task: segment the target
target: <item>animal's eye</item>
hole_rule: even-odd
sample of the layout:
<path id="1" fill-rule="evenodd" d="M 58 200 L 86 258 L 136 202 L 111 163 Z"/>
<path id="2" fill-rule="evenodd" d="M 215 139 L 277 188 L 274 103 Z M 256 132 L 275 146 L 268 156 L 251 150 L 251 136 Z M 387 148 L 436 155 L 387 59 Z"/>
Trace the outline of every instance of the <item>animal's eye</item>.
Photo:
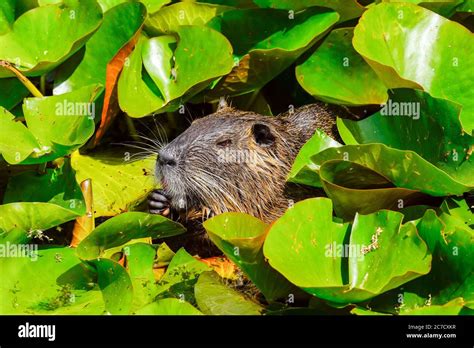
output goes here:
<path id="1" fill-rule="evenodd" d="M 218 141 L 216 144 L 217 146 L 222 147 L 226 147 L 232 144 L 232 141 L 229 139 L 225 139 L 227 140 Z"/>

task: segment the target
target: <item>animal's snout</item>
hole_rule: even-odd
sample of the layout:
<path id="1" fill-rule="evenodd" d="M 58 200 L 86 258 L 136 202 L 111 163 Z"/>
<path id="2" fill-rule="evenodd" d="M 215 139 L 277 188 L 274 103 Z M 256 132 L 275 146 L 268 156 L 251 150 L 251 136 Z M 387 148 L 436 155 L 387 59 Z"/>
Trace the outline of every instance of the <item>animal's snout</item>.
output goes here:
<path id="1" fill-rule="evenodd" d="M 172 167 L 176 166 L 177 162 L 176 158 L 172 155 L 169 153 L 165 151 L 161 151 L 159 152 L 158 161 L 159 165 L 163 167 Z"/>

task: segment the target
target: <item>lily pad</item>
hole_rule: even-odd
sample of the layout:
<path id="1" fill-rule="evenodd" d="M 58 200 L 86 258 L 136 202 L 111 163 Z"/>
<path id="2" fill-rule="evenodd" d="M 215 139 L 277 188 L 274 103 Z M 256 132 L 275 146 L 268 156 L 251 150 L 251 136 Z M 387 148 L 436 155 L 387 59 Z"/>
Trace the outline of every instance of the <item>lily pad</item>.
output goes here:
<path id="1" fill-rule="evenodd" d="M 0 3 L 0 35 L 2 35 L 11 30 L 12 24 L 14 23 L 15 19 L 15 0 L 5 0 Z"/>
<path id="2" fill-rule="evenodd" d="M 130 64 L 125 66 L 118 83 L 118 95 L 121 108 L 132 117 L 142 117 L 153 112 L 163 112 L 169 109 L 176 109 L 179 104 L 190 98 L 203 89 L 213 80 L 231 71 L 233 63 L 232 56 L 232 47 L 225 37 L 212 29 L 202 26 L 181 26 L 176 30 L 175 39 L 168 35 L 147 40 L 142 36 L 130 57 Z M 211 59 L 216 62 L 209 68 L 205 70 L 200 68 Z M 146 71 L 145 76 L 142 70 L 142 58 Z"/>
<path id="3" fill-rule="evenodd" d="M 151 36 L 157 36 L 177 32 L 181 26 L 196 25 L 204 25 L 217 15 L 231 9 L 231 7 L 200 3 L 196 2 L 179 2 L 166 7 L 148 17 L 145 23 L 145 31 Z"/>
<path id="4" fill-rule="evenodd" d="M 311 160 L 312 156 L 330 147 L 338 147 L 342 145 L 334 140 L 321 130 L 316 130 L 315 134 L 303 145 L 294 161 L 290 172 L 288 175 L 287 181 L 317 187 L 321 187 L 319 176 L 316 172 L 318 169 Z"/>
<path id="5" fill-rule="evenodd" d="M 457 104 L 441 99 L 433 98 L 427 93 L 420 91 L 405 89 L 397 89 L 391 92 L 390 98 L 381 111 L 361 121 L 353 121 L 345 119 L 341 119 L 338 124 L 338 129 L 347 128 L 339 133 L 347 145 L 353 143 L 352 138 L 358 143 L 383 143 L 391 147 L 403 150 L 412 150 L 434 165 L 465 185 L 474 186 L 474 160 L 470 155 L 474 149 L 474 137 L 463 132 L 459 119 L 460 108 Z M 349 136 L 345 135 L 350 132 Z"/>
<path id="6" fill-rule="evenodd" d="M 372 69 L 354 49 L 352 45 L 353 28 L 334 29 L 312 55 L 301 64 L 296 67 L 296 75 L 299 83 L 307 92 L 316 98 L 328 102 L 349 105 L 382 104 L 388 99 L 387 89 Z"/>
<path id="7" fill-rule="evenodd" d="M 301 0 L 297 1 L 291 0 L 253 0 L 259 7 L 291 10 L 296 12 L 309 7 L 317 6 L 329 8 L 339 13 L 340 17 L 340 22 L 346 21 L 360 16 L 365 9 L 355 0 Z"/>
<path id="8" fill-rule="evenodd" d="M 143 61 L 148 73 L 160 90 L 166 102 L 179 98 L 192 88 L 194 89 L 194 94 L 208 85 L 211 80 L 231 72 L 233 64 L 231 45 L 223 35 L 209 28 L 202 26 L 181 26 L 175 30 L 178 37 L 176 49 L 172 51 L 167 47 L 175 42 L 169 42 L 169 36 L 165 36 L 149 39 L 145 44 L 142 51 Z M 213 57 L 214 63 L 205 69 L 200 68 Z"/>
<path id="9" fill-rule="evenodd" d="M 18 202 L 48 202 L 69 209 L 74 210 L 81 215 L 85 213 L 85 204 L 81 190 L 75 179 L 74 172 L 67 161 L 60 168 L 52 169 L 47 168 L 44 174 L 28 171 L 11 177 L 3 198 L 3 204 Z M 38 187 L 44 188 L 38 191 Z"/>
<path id="10" fill-rule="evenodd" d="M 302 53 L 308 49 L 337 22 L 339 16 L 336 12 L 315 8 L 309 8 L 291 17 L 286 10 L 260 9 L 247 9 L 227 11 L 221 14 L 209 22 L 209 26 L 219 31 L 229 39 L 234 49 L 235 65 L 231 73 L 224 78 L 210 91 L 205 95 L 216 98 L 223 95 L 239 95 L 259 89 L 293 63 Z"/>
<path id="11" fill-rule="evenodd" d="M 271 265 L 292 282 L 304 290 L 321 298 L 337 303 L 361 302 L 398 286 L 429 272 L 431 261 L 431 257 L 426 245 L 416 232 L 416 227 L 411 222 L 401 226 L 403 215 L 392 211 L 382 211 L 369 215 L 357 215 L 349 235 L 349 225 L 333 222 L 331 200 L 324 198 L 315 198 L 299 202 L 272 225 L 264 245 L 264 252 Z M 397 261 L 401 259 L 406 260 L 402 263 Z"/>
<path id="12" fill-rule="evenodd" d="M 389 209 L 398 210 L 424 196 L 415 190 L 396 187 L 386 178 L 368 168 L 353 162 L 341 160 L 331 160 L 325 162 L 321 165 L 319 173 L 324 188 L 329 198 L 333 199 L 334 209 L 336 215 L 346 220 L 352 220 L 356 213 L 363 214 L 367 214 L 375 212 L 381 209 Z"/>
<path id="13" fill-rule="evenodd" d="M 127 151 L 109 151 L 105 152 L 98 152 L 87 155 L 82 155 L 78 152 L 74 152 L 71 157 L 71 164 L 76 172 L 77 183 L 89 178 L 92 180 L 94 214 L 96 217 L 105 216 L 113 216 L 125 211 L 133 209 L 138 203 L 142 201 L 155 186 L 155 181 L 152 171 L 155 159 L 150 157 L 145 158 L 140 160 L 132 161 L 132 155 Z"/>
<path id="14" fill-rule="evenodd" d="M 213 243 L 231 260 L 239 267 L 260 290 L 268 301 L 272 301 L 283 298 L 287 298 L 291 294 L 295 294 L 293 286 L 280 274 L 270 266 L 263 256 L 263 245 L 268 229 L 268 225 L 256 218 L 247 214 L 241 213 L 224 213 L 205 221 L 203 225 Z"/>
<path id="15" fill-rule="evenodd" d="M 28 89 L 16 78 L 6 78 L 0 79 L 0 89 L 2 92 L 0 95 L 0 106 L 8 110 L 19 104 L 23 99 L 29 95 Z"/>
<path id="16" fill-rule="evenodd" d="M 160 280 L 158 284 L 158 293 L 170 292 L 182 300 L 193 300 L 193 288 L 200 274 L 210 270 L 208 266 L 203 262 L 193 257 L 182 248 L 181 247 L 174 256 L 167 268 L 166 272 Z"/>
<path id="17" fill-rule="evenodd" d="M 165 298 L 152 303 L 142 308 L 135 312 L 135 314 L 140 315 L 202 315 L 204 314 L 189 303 L 179 299 L 171 298 Z"/>
<path id="18" fill-rule="evenodd" d="M 90 262 L 96 267 L 98 278 L 98 284 L 101 290 L 106 310 L 108 314 L 129 314 L 131 310 L 133 293 L 132 283 L 128 274 L 125 269 L 120 264 L 108 259 L 99 259 Z"/>
<path id="19" fill-rule="evenodd" d="M 95 229 L 81 242 L 77 248 L 77 253 L 81 258 L 90 260 L 96 258 L 101 257 L 107 249 L 122 245 L 133 239 L 148 237 L 155 238 L 162 238 L 176 235 L 186 232 L 183 226 L 162 216 L 138 212 L 127 212 L 119 215 L 104 222 Z"/>
<path id="20" fill-rule="evenodd" d="M 214 272 L 205 272 L 200 276 L 195 288 L 195 296 L 199 308 L 204 314 L 213 315 L 261 315 L 264 309 L 264 308 L 252 301 L 246 298 L 240 293 L 235 290 L 228 287 L 223 284 L 221 278 Z"/>
<path id="21" fill-rule="evenodd" d="M 474 230 L 474 215 L 471 210 L 466 200 L 462 198 L 450 197 L 445 200 L 440 207 L 443 212 L 461 221 L 470 228 Z"/>
<path id="22" fill-rule="evenodd" d="M 29 202 L 24 202 L 20 203 L 12 203 L 0 205 L 0 232 L 2 231 L 7 233 L 14 229 L 21 229 L 23 233 L 28 232 L 43 231 L 74 219 L 81 215 L 74 210 L 61 207 L 56 204 L 49 203 Z"/>
<path id="23" fill-rule="evenodd" d="M 0 314 L 66 314 L 70 313 L 95 314 L 101 314 L 104 310 L 104 304 L 101 293 L 94 285 L 97 276 L 93 268 L 81 262 L 75 255 L 73 249 L 56 247 L 38 250 L 34 257 L 0 257 L 0 267 L 2 271 L 2 281 L 0 287 L 1 298 L 0 305 Z M 34 248 L 34 244 L 29 244 L 24 247 Z"/>
<path id="24" fill-rule="evenodd" d="M 54 94 L 63 94 L 91 84 L 100 84 L 105 86 L 106 72 L 106 68 L 107 64 L 115 55 L 133 36 L 142 25 L 146 16 L 146 8 L 141 3 L 135 2 L 128 2 L 114 7 L 104 15 L 103 23 L 87 42 L 85 46 L 85 52 L 81 61 L 70 76 L 66 76 L 67 70 L 61 69 L 57 72 L 57 76 L 55 82 Z"/>
<path id="25" fill-rule="evenodd" d="M 23 123 L 15 121 L 15 116 L 2 107 L 0 107 L 0 153 L 7 162 L 13 164 L 18 163 L 24 160 L 34 151 L 40 152 L 40 146 L 37 140 Z M 17 140 L 17 142 L 11 142 L 10 137 Z"/>
<path id="26" fill-rule="evenodd" d="M 153 265 L 156 254 L 156 251 L 154 247 L 148 244 L 142 243 L 137 243 L 123 247 L 124 248 L 127 264 L 127 268 L 133 287 L 133 308 L 140 308 L 152 302 L 157 293 L 153 271 Z"/>
<path id="27" fill-rule="evenodd" d="M 60 168 L 54 169 L 47 169 L 45 174 L 40 175 L 35 172 L 25 172 L 10 178 L 4 197 L 4 205 L 0 206 L 0 210 L 3 214 L 0 218 L 0 229 L 7 231 L 17 228 L 22 229 L 25 235 L 32 230 L 44 230 L 85 214 L 86 210 L 84 200 L 80 188 L 76 183 L 73 172 L 67 163 Z M 42 190 L 38 190 L 37 187 L 42 187 Z"/>
<path id="28" fill-rule="evenodd" d="M 463 129 L 470 134 L 474 128 L 474 100 L 467 85 L 474 80 L 474 71 L 472 67 L 471 48 L 474 44 L 474 38 L 468 29 L 433 12 L 412 4 L 404 3 L 381 3 L 372 7 L 364 13 L 355 29 L 353 43 L 354 47 L 367 61 L 382 79 L 388 88 L 407 87 L 421 88 L 436 98 L 448 99 L 463 106 L 460 117 Z"/>
<path id="29" fill-rule="evenodd" d="M 165 101 L 159 90 L 154 84 L 149 75 L 143 75 L 142 62 L 142 49 L 147 40 L 145 36 L 141 35 L 133 51 L 128 58 L 128 62 L 124 66 L 118 82 L 118 99 L 120 108 L 130 116 L 135 117 L 142 117 L 155 111 L 165 106 Z M 147 78 L 147 83 L 143 80 Z"/>
<path id="30" fill-rule="evenodd" d="M 14 22 L 12 30 L 0 37 L 0 59 L 16 64 L 23 73 L 28 76 L 38 76 L 53 69 L 79 49 L 98 28 L 102 21 L 102 10 L 95 0 L 65 0 L 60 4 L 38 7 L 27 12 Z M 6 70 L 0 67 L 0 77 L 13 76 Z"/>
<path id="31" fill-rule="evenodd" d="M 332 221 L 332 205 L 329 199 L 314 198 L 302 201 L 297 203 L 272 225 L 266 238 L 263 251 L 271 266 L 286 277 L 289 281 L 305 290 L 311 287 L 339 287 L 347 281 L 347 275 L 340 274 L 343 266 L 343 259 L 339 257 L 327 257 L 327 249 L 334 243 L 338 245 L 343 243 L 349 230 L 349 224 L 336 223 Z"/>
<path id="32" fill-rule="evenodd" d="M 93 118 L 95 111 L 94 99 L 100 88 L 99 86 L 88 86 L 60 96 L 25 99 L 23 106 L 27 127 L 22 123 L 15 121 L 14 116 L 0 107 L 0 128 L 6 137 L 2 137 L 0 141 L 0 152 L 7 162 L 14 164 L 23 164 L 44 163 L 70 153 L 84 144 L 93 133 L 95 128 Z M 17 136 L 17 143 L 13 143 L 8 139 L 13 135 Z"/>
<path id="33" fill-rule="evenodd" d="M 382 175 L 396 187 L 419 191 L 434 196 L 438 196 L 459 195 L 470 190 L 469 186 L 464 185 L 430 163 L 414 152 L 410 151 L 394 149 L 382 144 L 367 144 L 363 145 L 348 145 L 335 148 L 329 148 L 310 158 L 315 164 L 320 166 L 325 162 L 329 160 L 348 160 L 363 166 Z"/>
<path id="34" fill-rule="evenodd" d="M 441 315 L 445 316 L 446 315 L 459 315 L 464 305 L 464 302 L 462 298 L 457 298 L 443 305 L 431 305 L 413 309 L 400 311 L 400 315 L 437 315 L 437 316 Z"/>

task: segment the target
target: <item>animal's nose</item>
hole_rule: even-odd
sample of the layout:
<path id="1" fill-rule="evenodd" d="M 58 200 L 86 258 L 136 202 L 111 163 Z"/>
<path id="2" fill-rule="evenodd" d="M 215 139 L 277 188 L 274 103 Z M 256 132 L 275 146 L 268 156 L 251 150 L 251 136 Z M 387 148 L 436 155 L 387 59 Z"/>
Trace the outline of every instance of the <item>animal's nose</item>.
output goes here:
<path id="1" fill-rule="evenodd" d="M 169 166 L 171 167 L 176 165 L 176 159 L 172 155 L 167 152 L 160 152 L 158 157 L 158 161 L 161 166 Z"/>

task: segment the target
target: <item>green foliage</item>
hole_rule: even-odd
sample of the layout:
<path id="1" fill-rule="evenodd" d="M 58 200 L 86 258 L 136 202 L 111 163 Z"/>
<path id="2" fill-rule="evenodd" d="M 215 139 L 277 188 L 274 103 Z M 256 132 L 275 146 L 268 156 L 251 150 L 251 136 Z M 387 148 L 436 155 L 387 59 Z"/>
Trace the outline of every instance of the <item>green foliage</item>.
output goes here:
<path id="1" fill-rule="evenodd" d="M 474 221 L 471 198 L 474 188 L 474 98 L 473 37 L 468 24 L 473 1 L 425 2 L 417 0 L 372 2 L 365 7 L 354 0 L 211 0 L 178 2 L 169 0 L 4 0 L 0 2 L 0 254 L 0 314 L 264 315 L 269 314 L 448 315 L 474 313 Z M 211 240 L 238 269 L 227 273 L 223 260 L 201 260 L 182 248 L 175 253 L 161 240 L 185 233 L 184 226 L 166 217 L 145 213 L 145 198 L 157 185 L 153 168 L 159 146 L 184 128 L 188 112 L 194 117 L 216 108 L 219 97 L 224 97 L 240 109 L 274 115 L 317 100 L 342 106 L 337 122 L 341 144 L 319 129 L 300 150 L 286 179 L 290 184 L 319 189 L 318 197 L 291 204 L 283 216 L 269 224 L 241 212 L 223 213 L 202 223 Z M 74 226 L 88 233 L 75 249 L 67 246 Z M 81 191 L 81 185 L 88 179 L 93 192 Z M 123 149 L 126 144 L 141 152 Z M 88 230 L 84 219 L 94 222 Z"/>

